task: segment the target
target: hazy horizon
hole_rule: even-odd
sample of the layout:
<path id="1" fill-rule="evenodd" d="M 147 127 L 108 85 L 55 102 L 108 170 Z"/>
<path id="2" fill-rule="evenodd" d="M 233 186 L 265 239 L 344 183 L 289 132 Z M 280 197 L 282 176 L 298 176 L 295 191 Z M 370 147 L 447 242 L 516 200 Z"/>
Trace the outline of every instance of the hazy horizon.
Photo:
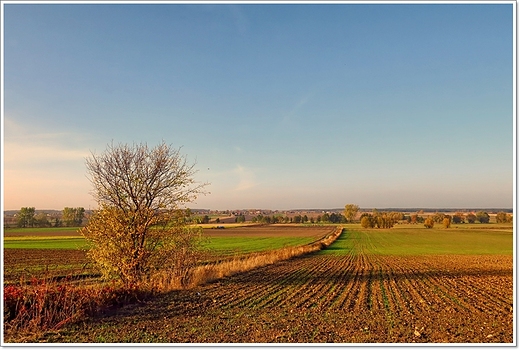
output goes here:
<path id="1" fill-rule="evenodd" d="M 482 210 L 513 210 L 513 207 L 474 207 L 458 208 L 440 207 L 436 208 L 432 207 L 427 208 L 415 207 L 360 207 L 359 211 L 384 210 L 399 210 L 403 211 L 420 209 L 426 212 L 426 213 L 436 211 L 444 211 L 451 210 L 455 211 Z M 194 211 L 200 210 L 223 211 L 243 211 L 250 210 L 267 211 L 267 210 L 283 212 L 294 211 L 300 211 L 333 210 L 343 210 L 343 207 L 325 208 L 286 208 L 282 209 L 266 208 L 238 208 L 216 209 L 204 208 L 188 207 Z M 58 209 L 46 208 L 35 208 L 35 211 L 62 211 L 63 208 Z M 16 209 L 4 209 L 3 212 L 18 211 L 21 209 L 20 208 Z M 82 207 L 87 211 L 97 209 L 95 208 L 88 208 Z M 356 204 L 354 203 L 346 203 L 349 204 Z"/>
<path id="2" fill-rule="evenodd" d="M 367 208 L 512 208 L 515 195 L 514 64 L 513 20 L 517 4 L 511 3 L 341 4 L 44 4 L 3 2 L 3 148 L 3 209 L 37 208 L 94 207 L 84 159 L 92 152 L 100 155 L 109 143 L 146 143 L 151 147 L 165 140 L 197 165 L 196 181 L 212 183 L 206 188 L 211 194 L 200 197 L 188 207 L 214 210 L 257 209 L 341 208 L 349 202 Z"/>

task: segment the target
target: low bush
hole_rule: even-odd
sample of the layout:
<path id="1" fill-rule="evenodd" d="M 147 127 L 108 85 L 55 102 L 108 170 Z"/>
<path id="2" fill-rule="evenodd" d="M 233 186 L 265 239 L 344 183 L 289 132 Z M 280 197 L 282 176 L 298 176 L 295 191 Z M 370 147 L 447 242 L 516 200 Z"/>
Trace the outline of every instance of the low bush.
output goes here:
<path id="1" fill-rule="evenodd" d="M 4 334 L 6 342 L 20 340 L 25 335 L 56 330 L 67 324 L 78 320 L 86 316 L 93 316 L 105 310 L 141 300 L 150 295 L 152 291 L 146 291 L 136 286 L 122 287 L 115 284 L 102 286 L 96 285 L 72 285 L 69 280 L 59 282 L 33 278 L 29 283 L 22 283 L 18 285 L 12 285 L 4 286 Z"/>

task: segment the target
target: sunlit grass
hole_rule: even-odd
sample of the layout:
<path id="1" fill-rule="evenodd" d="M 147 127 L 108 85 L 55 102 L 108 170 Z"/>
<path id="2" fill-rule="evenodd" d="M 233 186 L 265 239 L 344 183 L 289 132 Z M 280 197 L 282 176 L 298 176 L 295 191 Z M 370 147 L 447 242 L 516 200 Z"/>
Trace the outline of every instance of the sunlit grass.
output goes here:
<path id="1" fill-rule="evenodd" d="M 44 234 L 49 235 L 54 232 L 58 233 L 69 232 L 73 235 L 79 235 L 79 231 L 80 227 L 50 227 L 46 228 L 9 228 L 4 230 L 4 235 L 12 234 L 20 234 L 22 233 L 27 235 L 36 234 Z"/>
<path id="2" fill-rule="evenodd" d="M 204 245 L 205 248 L 221 254 L 242 253 L 258 252 L 282 248 L 288 246 L 296 246 L 310 243 L 316 240 L 314 237 L 285 237 L 246 237 L 242 238 L 234 237 L 211 237 Z"/>
<path id="3" fill-rule="evenodd" d="M 309 243 L 317 239 L 313 237 L 293 237 L 289 236 L 273 237 L 234 237 L 208 237 L 203 240 L 203 247 L 214 252 L 214 253 L 227 255 L 237 253 L 245 253 L 265 251 L 269 250 L 282 248 L 288 246 L 295 246 Z M 4 237 L 4 249 L 83 249 L 88 248 L 88 243 L 84 238 L 76 236 L 23 236 L 19 237 Z"/>
<path id="4" fill-rule="evenodd" d="M 73 249 L 83 249 L 88 248 L 88 243 L 84 238 L 72 237 L 4 237 L 4 249 Z"/>
<path id="5" fill-rule="evenodd" d="M 485 255 L 489 254 L 508 255 L 513 253 L 513 235 L 506 231 L 475 229 L 444 229 L 440 228 L 427 229 L 419 227 L 413 228 L 408 227 L 404 228 L 380 229 L 354 229 L 346 230 L 343 235 L 327 249 L 320 254 L 355 254 L 359 252 L 384 255 L 429 255 L 440 254 Z"/>

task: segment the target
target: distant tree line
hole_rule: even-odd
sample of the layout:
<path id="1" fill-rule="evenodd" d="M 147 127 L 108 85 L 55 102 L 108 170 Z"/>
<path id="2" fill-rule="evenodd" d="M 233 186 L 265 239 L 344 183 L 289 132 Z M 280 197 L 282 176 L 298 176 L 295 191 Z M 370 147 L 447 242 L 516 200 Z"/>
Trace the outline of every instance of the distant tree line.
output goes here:
<path id="1" fill-rule="evenodd" d="M 441 224 L 448 229 L 452 224 L 477 223 L 490 223 L 490 215 L 484 211 L 479 211 L 474 214 L 470 213 L 457 212 L 452 215 L 437 212 L 426 219 L 419 212 L 407 215 L 401 212 L 380 212 L 375 209 L 370 213 L 362 213 L 360 218 L 361 226 L 365 228 L 391 228 L 401 220 L 410 224 L 424 224 L 426 228 L 431 228 L 436 224 Z M 60 216 L 51 216 L 44 212 L 36 213 L 35 207 L 22 207 L 16 216 L 16 226 L 22 228 L 51 227 L 70 227 L 81 226 L 85 217 L 85 209 L 81 207 L 65 207 L 62 211 Z M 252 223 L 270 224 L 303 223 L 317 224 L 326 223 L 343 223 L 354 222 L 359 209 L 358 205 L 346 204 L 344 214 L 334 213 L 325 213 L 316 217 L 304 215 L 297 215 L 290 217 L 283 215 L 264 215 L 260 214 L 252 218 Z M 496 223 L 512 223 L 513 215 L 503 211 L 496 214 Z M 211 219 L 208 215 L 198 217 L 191 217 L 190 223 L 205 224 L 210 223 Z M 246 222 L 246 217 L 238 214 L 235 218 L 235 222 L 240 223 Z M 215 222 L 220 223 L 218 217 Z"/>
<path id="2" fill-rule="evenodd" d="M 51 217 L 45 212 L 36 213 L 35 207 L 22 207 L 17 214 L 17 219 L 16 221 L 17 227 L 24 228 L 31 228 L 56 227 L 60 227 L 64 226 L 68 227 L 81 226 L 84 218 L 85 218 L 85 209 L 82 207 L 73 208 L 65 207 L 62 212 L 60 217 Z"/>
<path id="3" fill-rule="evenodd" d="M 300 214 L 290 217 L 282 215 L 272 215 L 274 216 L 264 215 L 260 214 L 252 218 L 252 223 L 271 224 L 283 223 L 310 224 L 335 223 L 346 223 L 347 221 L 344 215 L 335 213 L 324 213 L 323 215 L 319 215 L 316 217 L 310 217 L 307 215 L 300 215 Z"/>
<path id="4" fill-rule="evenodd" d="M 451 215 L 438 212 L 426 218 L 423 216 L 424 212 L 420 212 L 407 215 L 401 212 L 380 212 L 374 208 L 373 213 L 362 213 L 360 219 L 361 226 L 364 228 L 390 228 L 399 222 L 406 222 L 410 224 L 422 224 L 427 228 L 433 228 L 435 224 L 439 224 L 446 228 L 450 228 L 452 223 L 456 224 L 467 223 L 490 223 L 490 215 L 484 211 L 479 211 L 474 214 L 470 213 L 465 214 L 461 212 L 457 212 Z M 499 212 L 496 216 L 496 223 L 511 223 L 513 220 L 513 215 L 505 212 Z M 346 205 L 346 213 L 347 211 L 351 205 Z M 351 214 L 350 217 L 356 216 Z M 350 218 L 349 222 L 352 222 Z"/>
<path id="5" fill-rule="evenodd" d="M 380 212 L 374 209 L 372 213 L 365 213 L 361 214 L 361 226 L 364 228 L 391 228 L 399 221 L 404 219 L 404 214 L 400 212 Z"/>
<path id="6" fill-rule="evenodd" d="M 465 214 L 460 212 L 450 215 L 440 213 L 436 213 L 424 221 L 424 225 L 428 228 L 432 228 L 435 223 L 439 223 L 443 225 L 443 227 L 448 228 L 451 226 L 451 223 L 458 224 L 468 223 L 471 224 L 478 222 L 484 224 L 490 222 L 490 216 L 487 212 L 483 211 L 479 211 L 474 214 L 472 213 Z M 513 215 L 505 212 L 499 212 L 496 216 L 496 223 L 511 223 L 513 220 Z"/>
<path id="7" fill-rule="evenodd" d="M 299 223 L 308 224 L 335 223 L 347 223 L 360 222 L 362 227 L 367 228 L 390 228 L 399 222 L 405 222 L 411 224 L 424 224 L 425 227 L 432 228 L 436 224 L 442 225 L 446 228 L 451 227 L 451 224 L 472 223 L 478 222 L 483 223 L 489 223 L 490 219 L 490 215 L 484 211 L 480 211 L 476 213 L 467 213 L 457 212 L 451 215 L 439 212 L 425 218 L 423 211 L 406 215 L 404 213 L 396 211 L 379 211 L 375 209 L 370 213 L 362 213 L 358 222 L 356 218 L 359 210 L 359 206 L 352 204 L 346 204 L 343 214 L 333 213 L 326 213 L 317 216 L 297 215 L 290 217 L 283 215 L 267 215 L 259 214 L 251 219 L 252 223 L 269 224 Z M 505 212 L 499 212 L 496 216 L 496 223 L 511 223 L 513 219 L 512 215 Z M 208 215 L 197 218 L 197 223 L 209 223 L 210 219 Z M 237 215 L 234 222 L 241 223 L 246 222 L 246 217 L 243 215 Z M 220 222 L 217 218 L 216 223 Z"/>

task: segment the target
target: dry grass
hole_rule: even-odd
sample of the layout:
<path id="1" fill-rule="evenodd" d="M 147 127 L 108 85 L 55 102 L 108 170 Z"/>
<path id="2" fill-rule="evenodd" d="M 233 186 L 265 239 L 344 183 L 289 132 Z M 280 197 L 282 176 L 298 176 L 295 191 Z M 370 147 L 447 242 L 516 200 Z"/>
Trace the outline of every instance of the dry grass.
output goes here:
<path id="1" fill-rule="evenodd" d="M 196 266 L 190 269 L 187 274 L 187 278 L 182 281 L 177 278 L 173 278 L 169 275 L 163 275 L 156 279 L 154 287 L 162 291 L 174 290 L 190 288 L 217 280 L 221 278 L 271 264 L 298 256 L 318 251 L 327 247 L 335 241 L 342 232 L 342 228 L 338 227 L 331 233 L 319 240 L 309 244 L 295 247 L 287 247 L 263 253 L 253 253 L 246 256 L 236 257 L 228 260 Z"/>
<path id="2" fill-rule="evenodd" d="M 79 320 L 87 316 L 91 316 L 110 308 L 138 301 L 152 294 L 152 291 L 135 286 L 130 287 L 113 284 L 108 285 L 94 284 L 82 284 L 78 285 L 70 283 L 70 279 L 63 281 L 33 278 L 30 282 L 17 285 L 4 286 L 4 341 L 9 342 L 29 342 L 43 333 L 59 329 L 65 325 Z"/>

